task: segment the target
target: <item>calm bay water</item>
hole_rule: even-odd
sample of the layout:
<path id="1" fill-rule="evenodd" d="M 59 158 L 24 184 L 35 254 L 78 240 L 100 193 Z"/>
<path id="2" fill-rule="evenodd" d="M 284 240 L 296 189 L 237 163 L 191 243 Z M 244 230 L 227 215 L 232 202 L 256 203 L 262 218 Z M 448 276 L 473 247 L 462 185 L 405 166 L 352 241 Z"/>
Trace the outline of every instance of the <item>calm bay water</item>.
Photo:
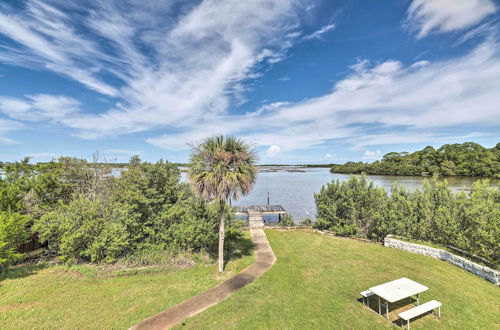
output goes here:
<path id="1" fill-rule="evenodd" d="M 278 204 L 283 206 L 287 212 L 291 214 L 296 222 L 307 217 L 314 220 L 316 209 L 313 194 L 319 192 L 323 185 L 337 179 L 342 180 L 348 180 L 349 175 L 343 174 L 334 174 L 330 173 L 328 168 L 307 168 L 300 169 L 301 173 L 288 170 L 266 171 L 258 173 L 258 178 L 253 190 L 249 195 L 240 197 L 239 201 L 232 201 L 232 205 L 263 205 L 267 204 L 267 196 L 269 192 L 270 204 Z M 424 177 L 388 176 L 379 176 L 369 175 L 368 179 L 374 181 L 375 184 L 383 187 L 389 191 L 392 184 L 396 182 L 412 190 L 422 187 Z M 456 177 L 449 177 L 447 180 L 452 191 L 469 190 L 474 182 L 480 178 Z M 492 180 L 492 185 L 500 186 L 500 180 Z M 276 217 L 266 217 L 266 221 L 276 221 Z M 186 180 L 186 173 L 182 173 L 182 180 Z"/>

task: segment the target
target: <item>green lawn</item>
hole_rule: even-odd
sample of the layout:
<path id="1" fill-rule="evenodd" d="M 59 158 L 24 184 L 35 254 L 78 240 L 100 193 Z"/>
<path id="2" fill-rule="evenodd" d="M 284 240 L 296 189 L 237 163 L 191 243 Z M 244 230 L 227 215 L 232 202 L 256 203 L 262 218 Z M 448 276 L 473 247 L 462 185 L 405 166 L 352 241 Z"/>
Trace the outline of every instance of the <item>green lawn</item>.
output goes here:
<path id="1" fill-rule="evenodd" d="M 225 301 L 196 316 L 185 321 L 183 328 L 226 329 L 361 329 L 390 328 L 392 324 L 367 308 L 359 300 L 359 292 L 372 286 L 403 277 L 407 277 L 428 286 L 429 290 L 421 295 L 421 302 L 435 299 L 443 303 L 441 321 L 431 315 L 427 315 L 412 322 L 412 329 L 500 329 L 500 288 L 450 264 L 435 259 L 377 245 L 339 238 L 333 238 L 306 231 L 286 231 L 266 230 L 267 235 L 278 259 L 273 268 L 256 281 L 235 294 Z M 392 311 L 391 319 L 397 318 L 397 311 Z"/>
<path id="2" fill-rule="evenodd" d="M 225 279 L 233 276 L 253 262 L 254 255 L 244 255 L 228 263 L 223 277 L 219 276 L 216 265 L 199 265 L 182 270 L 175 268 L 158 268 L 137 270 L 126 272 L 115 272 L 103 278 L 101 272 L 97 271 L 95 266 L 86 265 L 70 267 L 34 265 L 13 269 L 0 279 L 0 329 L 126 329 L 142 320 L 210 288 Z M 247 248 L 252 242 L 247 238 L 244 243 Z"/>

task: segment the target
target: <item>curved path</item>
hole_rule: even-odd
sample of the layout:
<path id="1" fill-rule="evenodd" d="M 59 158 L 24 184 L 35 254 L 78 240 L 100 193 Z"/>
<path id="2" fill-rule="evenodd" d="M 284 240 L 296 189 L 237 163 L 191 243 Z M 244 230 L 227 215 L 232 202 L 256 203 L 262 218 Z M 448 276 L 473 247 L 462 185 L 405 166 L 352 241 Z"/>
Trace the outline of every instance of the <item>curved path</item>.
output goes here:
<path id="1" fill-rule="evenodd" d="M 147 319 L 132 327 L 133 330 L 158 329 L 167 329 L 181 322 L 185 319 L 197 314 L 222 301 L 241 288 L 263 275 L 275 262 L 276 258 L 268 241 L 263 229 L 250 229 L 251 237 L 255 246 L 256 256 L 256 261 L 250 266 L 234 277 L 216 286 L 165 311 L 159 313 Z"/>

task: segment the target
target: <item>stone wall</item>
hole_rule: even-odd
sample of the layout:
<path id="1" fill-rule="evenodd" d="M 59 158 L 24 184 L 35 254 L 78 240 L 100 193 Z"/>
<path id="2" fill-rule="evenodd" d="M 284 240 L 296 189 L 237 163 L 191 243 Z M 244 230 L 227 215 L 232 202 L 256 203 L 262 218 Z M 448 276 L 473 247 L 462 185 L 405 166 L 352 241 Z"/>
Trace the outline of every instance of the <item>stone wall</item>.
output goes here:
<path id="1" fill-rule="evenodd" d="M 441 260 L 446 261 L 454 265 L 464 269 L 497 285 L 500 285 L 500 272 L 485 266 L 480 265 L 462 257 L 453 254 L 447 251 L 422 245 L 413 243 L 410 243 L 394 238 L 391 234 L 384 238 L 384 245 L 388 247 L 395 248 L 440 259 Z"/>

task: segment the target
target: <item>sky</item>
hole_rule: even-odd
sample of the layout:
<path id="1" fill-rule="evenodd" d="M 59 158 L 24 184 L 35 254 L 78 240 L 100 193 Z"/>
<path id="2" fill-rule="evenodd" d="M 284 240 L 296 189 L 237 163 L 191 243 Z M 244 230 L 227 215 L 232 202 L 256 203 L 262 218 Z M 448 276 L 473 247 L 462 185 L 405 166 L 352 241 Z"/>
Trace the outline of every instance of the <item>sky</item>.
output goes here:
<path id="1" fill-rule="evenodd" d="M 123 162 L 136 155 L 149 162 L 162 158 L 174 162 L 187 162 L 192 146 L 209 136 L 222 134 L 238 136 L 258 150 L 260 163 L 287 164 L 343 163 L 347 161 L 373 161 L 392 151 L 416 151 L 428 145 L 438 147 L 444 144 L 473 141 L 490 148 L 500 141 L 500 3 L 490 0 L 386 0 L 380 1 L 314 0 L 150 0 L 80 0 L 0 0 L 0 161 L 14 161 L 30 155 L 33 162 L 47 161 L 62 155 L 89 159 L 97 151 L 109 161 Z"/>

